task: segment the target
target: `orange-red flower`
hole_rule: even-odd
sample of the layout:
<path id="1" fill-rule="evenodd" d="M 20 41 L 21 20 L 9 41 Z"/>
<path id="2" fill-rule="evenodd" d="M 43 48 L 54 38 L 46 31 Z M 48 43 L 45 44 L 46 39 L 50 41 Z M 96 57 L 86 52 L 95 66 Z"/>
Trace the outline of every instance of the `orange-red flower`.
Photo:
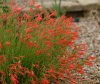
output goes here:
<path id="1" fill-rule="evenodd" d="M 71 74 L 70 70 L 67 70 L 65 71 L 69 78 L 71 75 Z"/>
<path id="2" fill-rule="evenodd" d="M 0 66 L 6 59 L 4 55 L 0 55 Z"/>
<path id="3" fill-rule="evenodd" d="M 93 63 L 89 61 L 86 61 L 85 64 L 89 66 L 93 66 Z"/>
<path id="4" fill-rule="evenodd" d="M 11 78 L 10 78 L 13 83 L 14 84 L 18 84 L 19 83 L 18 80 L 17 80 L 15 75 L 11 74 Z"/>
<path id="5" fill-rule="evenodd" d="M 42 54 L 42 51 L 40 50 L 36 50 L 35 54 L 38 55 Z"/>
<path id="6" fill-rule="evenodd" d="M 6 41 L 6 46 L 10 46 L 11 44 L 11 42 L 10 41 Z"/>
<path id="7" fill-rule="evenodd" d="M 36 84 L 36 83 L 32 78 L 31 83 L 32 84 Z"/>
<path id="8" fill-rule="evenodd" d="M 28 28 L 26 29 L 25 30 L 26 33 L 31 33 L 32 32 L 32 28 Z"/>
<path id="9" fill-rule="evenodd" d="M 51 48 L 52 46 L 52 42 L 50 41 L 46 41 L 45 44 L 47 47 Z"/>
<path id="10" fill-rule="evenodd" d="M 93 56 L 89 56 L 88 59 L 89 60 L 95 60 L 97 58 Z"/>
<path id="11" fill-rule="evenodd" d="M 37 21 L 41 21 L 42 19 L 42 18 L 39 14 L 38 17 L 36 19 Z"/>
<path id="12" fill-rule="evenodd" d="M 35 3 L 35 1 L 30 0 L 29 4 L 31 5 L 29 6 L 33 6 Z"/>
<path id="13" fill-rule="evenodd" d="M 0 41 L 0 49 L 4 48 L 3 47 L 2 43 Z"/>
<path id="14" fill-rule="evenodd" d="M 38 9 L 43 7 L 41 5 L 37 5 L 36 8 L 38 8 Z"/>
<path id="15" fill-rule="evenodd" d="M 34 9 L 30 8 L 30 12 L 33 12 L 33 10 Z"/>
<path id="16" fill-rule="evenodd" d="M 80 68 L 76 71 L 80 74 L 84 74 L 84 70 L 83 67 L 78 67 Z"/>
<path id="17" fill-rule="evenodd" d="M 76 65 L 74 64 L 70 64 L 68 67 L 69 70 L 72 70 L 76 68 Z"/>
<path id="18" fill-rule="evenodd" d="M 48 80 L 44 78 L 43 80 L 42 78 L 42 84 L 49 84 L 49 81 Z"/>

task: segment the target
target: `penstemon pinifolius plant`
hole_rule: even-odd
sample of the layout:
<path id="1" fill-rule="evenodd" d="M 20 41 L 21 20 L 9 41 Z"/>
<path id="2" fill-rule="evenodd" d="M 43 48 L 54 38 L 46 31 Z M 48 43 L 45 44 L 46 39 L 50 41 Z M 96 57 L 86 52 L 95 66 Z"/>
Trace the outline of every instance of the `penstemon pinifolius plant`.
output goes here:
<path id="1" fill-rule="evenodd" d="M 73 18 L 69 17 L 70 18 L 65 18 L 67 17 L 63 15 L 59 18 L 51 18 L 52 16 L 56 16 L 57 12 L 53 11 L 50 15 L 46 10 L 42 9 L 40 13 L 34 14 L 34 9 L 33 11 L 31 7 L 28 12 L 24 12 L 21 16 L 20 13 L 24 10 L 20 7 L 19 6 L 15 6 L 12 4 L 10 8 L 12 10 L 8 12 L 10 13 L 4 13 L 0 14 L 0 82 L 3 84 L 50 84 L 56 82 L 56 84 L 61 84 L 61 80 L 66 81 L 66 83 L 73 84 L 78 84 L 82 83 L 77 81 L 78 75 L 83 75 L 84 73 L 84 65 L 92 66 L 94 64 L 90 61 L 96 59 L 90 56 L 89 58 L 85 57 L 85 51 L 87 50 L 87 46 L 84 44 L 76 44 L 75 41 L 79 38 L 78 35 L 78 27 L 76 27 L 73 23 Z M 32 8 L 32 6 L 39 10 L 42 7 L 39 5 L 34 5 L 34 2 L 31 1 L 30 4 Z M 36 18 L 33 18 L 33 14 L 35 17 Z M 44 18 L 41 16 L 44 15 Z M 3 23 L 6 21 L 6 24 Z"/>

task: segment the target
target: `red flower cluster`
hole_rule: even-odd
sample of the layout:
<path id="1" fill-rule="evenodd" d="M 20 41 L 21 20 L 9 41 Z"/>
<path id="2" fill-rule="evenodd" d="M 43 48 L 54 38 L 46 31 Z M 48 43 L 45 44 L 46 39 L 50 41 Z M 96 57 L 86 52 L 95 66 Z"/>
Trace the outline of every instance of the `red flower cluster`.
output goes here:
<path id="1" fill-rule="evenodd" d="M 76 78 L 77 74 L 84 74 L 84 65 L 93 66 L 93 65 L 92 61 L 95 60 L 95 57 L 91 56 L 87 58 L 86 56 L 85 58 L 85 51 L 88 49 L 86 44 L 76 44 L 75 42 L 78 37 L 78 29 L 73 23 L 73 18 L 71 17 L 67 17 L 63 15 L 59 18 L 53 18 L 53 16 L 56 17 L 57 12 L 53 11 L 49 14 L 47 11 L 41 10 L 43 12 L 39 13 L 37 13 L 34 17 L 33 14 L 35 10 L 33 10 L 32 7 L 34 7 L 39 10 L 41 7 L 40 5 L 36 5 L 34 6 L 35 2 L 34 0 L 34 2 L 31 0 L 29 3 L 31 8 L 29 9 L 31 11 L 22 13 L 20 12 L 24 9 L 16 5 L 8 14 L 0 14 L 1 19 L 0 20 L 0 35 L 1 33 L 0 40 L 0 78 L 1 76 L 0 81 L 1 82 L 5 84 L 4 82 L 6 82 L 10 84 L 49 84 L 53 83 L 60 84 L 61 80 L 65 80 L 72 84 L 77 84 L 77 80 Z M 6 21 L 5 25 L 1 25 Z M 14 8 L 17 7 L 16 9 Z"/>

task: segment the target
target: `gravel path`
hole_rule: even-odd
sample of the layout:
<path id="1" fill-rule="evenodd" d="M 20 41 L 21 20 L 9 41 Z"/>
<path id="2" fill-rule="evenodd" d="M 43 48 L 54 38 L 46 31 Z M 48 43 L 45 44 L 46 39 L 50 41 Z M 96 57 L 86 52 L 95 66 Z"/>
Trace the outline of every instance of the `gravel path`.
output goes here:
<path id="1" fill-rule="evenodd" d="M 92 67 L 85 67 L 86 73 L 85 77 L 95 82 L 92 84 L 100 84 L 100 25 L 98 23 L 97 19 L 93 16 L 86 16 L 88 17 L 81 18 L 79 23 L 74 23 L 80 27 L 80 33 L 79 31 L 80 38 L 78 40 L 79 43 L 87 43 L 88 45 L 88 51 L 85 53 L 88 55 L 92 55 L 96 57 L 96 60 L 94 62 L 94 66 Z M 99 15 L 98 18 L 100 18 Z M 90 82 L 89 84 L 91 84 Z"/>

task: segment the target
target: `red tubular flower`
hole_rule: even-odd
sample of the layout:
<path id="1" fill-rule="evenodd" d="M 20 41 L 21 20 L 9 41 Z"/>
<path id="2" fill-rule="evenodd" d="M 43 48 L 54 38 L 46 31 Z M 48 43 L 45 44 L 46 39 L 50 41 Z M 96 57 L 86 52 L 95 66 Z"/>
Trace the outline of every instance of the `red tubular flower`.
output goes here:
<path id="1" fill-rule="evenodd" d="M 0 73 L 3 77 L 5 74 L 5 72 L 4 71 L 0 71 Z"/>
<path id="2" fill-rule="evenodd" d="M 68 18 L 66 18 L 65 22 L 67 25 L 69 27 L 73 25 L 72 22 L 73 21 L 75 20 L 71 17 Z"/>
<path id="3" fill-rule="evenodd" d="M 54 11 L 49 15 L 52 16 L 56 16 L 57 12 L 55 11 Z"/>
<path id="4" fill-rule="evenodd" d="M 44 74 L 44 77 L 50 77 L 50 75 L 48 74 Z"/>
<path id="5" fill-rule="evenodd" d="M 32 66 L 38 69 L 40 68 L 39 64 L 32 64 Z"/>
<path id="6" fill-rule="evenodd" d="M 57 78 L 55 74 L 51 74 L 51 75 L 56 81 Z"/>
<path id="7" fill-rule="evenodd" d="M 33 23 L 31 22 L 27 22 L 26 25 L 28 27 L 32 27 L 33 25 Z"/>
<path id="8" fill-rule="evenodd" d="M 37 55 L 43 54 L 42 53 L 42 51 L 40 50 L 38 50 L 34 53 Z"/>
<path id="9" fill-rule="evenodd" d="M 4 12 L 1 16 L 1 17 L 3 20 L 7 19 L 7 16 Z"/>
<path id="10" fill-rule="evenodd" d="M 35 77 L 35 75 L 33 71 L 29 71 L 28 69 L 27 74 L 27 76 L 30 77 Z"/>
<path id="11" fill-rule="evenodd" d="M 16 79 L 15 75 L 11 74 L 11 80 L 13 83 L 14 84 L 18 84 L 18 80 Z"/>
<path id="12" fill-rule="evenodd" d="M 6 46 L 10 46 L 12 44 L 8 41 L 6 41 Z"/>
<path id="13" fill-rule="evenodd" d="M 49 29 L 48 32 L 48 34 L 52 35 L 53 33 L 54 35 L 54 29 Z"/>
<path id="14" fill-rule="evenodd" d="M 10 29 L 5 30 L 8 32 L 12 32 L 12 30 Z"/>
<path id="15" fill-rule="evenodd" d="M 20 27 L 23 23 L 21 20 L 19 23 L 19 25 Z"/>
<path id="16" fill-rule="evenodd" d="M 76 68 L 75 64 L 70 64 L 68 67 L 69 70 L 72 70 Z"/>
<path id="17" fill-rule="evenodd" d="M 28 48 L 31 48 L 33 46 L 33 42 L 31 41 L 30 40 L 27 44 Z"/>
<path id="18" fill-rule="evenodd" d="M 27 39 L 31 39 L 32 38 L 31 34 L 26 34 L 25 37 Z"/>
<path id="19" fill-rule="evenodd" d="M 77 84 L 76 80 L 75 80 L 71 78 L 70 77 L 71 84 Z"/>
<path id="20" fill-rule="evenodd" d="M 59 80 L 56 80 L 56 84 L 60 84 Z"/>
<path id="21" fill-rule="evenodd" d="M 62 15 L 61 18 L 63 20 L 67 17 L 64 15 Z"/>
<path id="22" fill-rule="evenodd" d="M 70 70 L 67 70 L 65 71 L 68 76 L 68 77 L 72 75 L 71 74 Z"/>
<path id="23" fill-rule="evenodd" d="M 50 19 L 46 21 L 47 26 L 48 25 L 52 25 L 54 23 L 55 19 L 51 18 Z"/>
<path id="24" fill-rule="evenodd" d="M 32 46 L 36 48 L 38 48 L 38 44 L 35 42 L 33 42 Z"/>
<path id="25" fill-rule="evenodd" d="M 31 33 L 32 32 L 32 28 L 28 28 L 26 29 L 25 30 L 26 33 Z"/>
<path id="26" fill-rule="evenodd" d="M 56 29 L 59 36 L 60 35 L 63 33 L 63 30 L 59 27 Z"/>
<path id="27" fill-rule="evenodd" d="M 39 14 L 38 17 L 36 19 L 37 21 L 41 21 L 42 19 L 42 18 Z"/>
<path id="28" fill-rule="evenodd" d="M 85 64 L 89 66 L 93 66 L 93 63 L 89 61 L 86 61 Z"/>
<path id="29" fill-rule="evenodd" d="M 73 41 L 77 39 L 78 37 L 78 33 L 77 32 L 73 32 L 71 33 L 72 35 L 71 39 L 73 40 Z"/>
<path id="30" fill-rule="evenodd" d="M 23 76 L 24 76 L 24 72 L 18 72 Z"/>
<path id="31" fill-rule="evenodd" d="M 49 81 L 48 80 L 44 78 L 43 80 L 42 78 L 42 84 L 49 84 Z"/>
<path id="32" fill-rule="evenodd" d="M 32 84 L 36 84 L 36 83 L 32 78 L 31 83 Z"/>
<path id="33" fill-rule="evenodd" d="M 90 60 L 95 60 L 97 58 L 93 56 L 90 56 L 89 55 L 88 60 L 92 61 Z"/>
<path id="34" fill-rule="evenodd" d="M 2 43 L 0 41 L 0 49 L 4 48 L 3 47 Z"/>
<path id="35" fill-rule="evenodd" d="M 4 55 L 0 55 L 0 65 L 2 65 L 2 64 L 6 59 Z"/>
<path id="36" fill-rule="evenodd" d="M 79 56 L 80 55 L 84 55 L 86 53 L 83 51 L 78 51 Z"/>
<path id="37" fill-rule="evenodd" d="M 38 8 L 38 9 L 43 7 L 41 5 L 37 5 L 36 8 Z"/>
<path id="38" fill-rule="evenodd" d="M 49 71 L 49 73 L 54 73 L 54 70 L 51 68 Z"/>
<path id="39" fill-rule="evenodd" d="M 68 45 L 68 41 L 64 38 L 59 39 L 56 43 L 56 44 L 61 45 Z"/>
<path id="40" fill-rule="evenodd" d="M 27 19 L 31 19 L 31 16 L 26 13 L 25 14 L 24 12 L 23 17 Z"/>
<path id="41" fill-rule="evenodd" d="M 51 48 L 52 46 L 52 42 L 50 41 L 46 41 L 45 44 L 46 46 Z"/>
<path id="42" fill-rule="evenodd" d="M 35 1 L 30 0 L 29 4 L 31 5 L 29 6 L 33 6 L 35 3 Z"/>
<path id="43" fill-rule="evenodd" d="M 76 71 L 80 74 L 84 74 L 84 70 L 82 66 L 79 66 L 78 70 Z"/>
<path id="44" fill-rule="evenodd" d="M 13 11 L 17 14 L 18 14 L 24 9 L 22 8 L 18 5 L 14 7 Z"/>
<path id="45" fill-rule="evenodd" d="M 84 70 L 80 69 L 78 71 L 79 74 L 83 74 L 84 72 Z"/>
<path id="46" fill-rule="evenodd" d="M 38 28 L 39 25 L 36 23 L 34 23 L 33 26 L 33 28 Z"/>
<path id="47" fill-rule="evenodd" d="M 64 74 L 60 72 L 56 72 L 59 76 L 60 78 L 64 79 Z"/>
<path id="48" fill-rule="evenodd" d="M 33 9 L 31 7 L 29 11 L 32 12 L 33 12 Z"/>
<path id="49" fill-rule="evenodd" d="M 84 51 L 87 50 L 88 46 L 87 48 L 87 44 L 81 44 L 79 45 L 81 49 L 82 50 Z"/>

